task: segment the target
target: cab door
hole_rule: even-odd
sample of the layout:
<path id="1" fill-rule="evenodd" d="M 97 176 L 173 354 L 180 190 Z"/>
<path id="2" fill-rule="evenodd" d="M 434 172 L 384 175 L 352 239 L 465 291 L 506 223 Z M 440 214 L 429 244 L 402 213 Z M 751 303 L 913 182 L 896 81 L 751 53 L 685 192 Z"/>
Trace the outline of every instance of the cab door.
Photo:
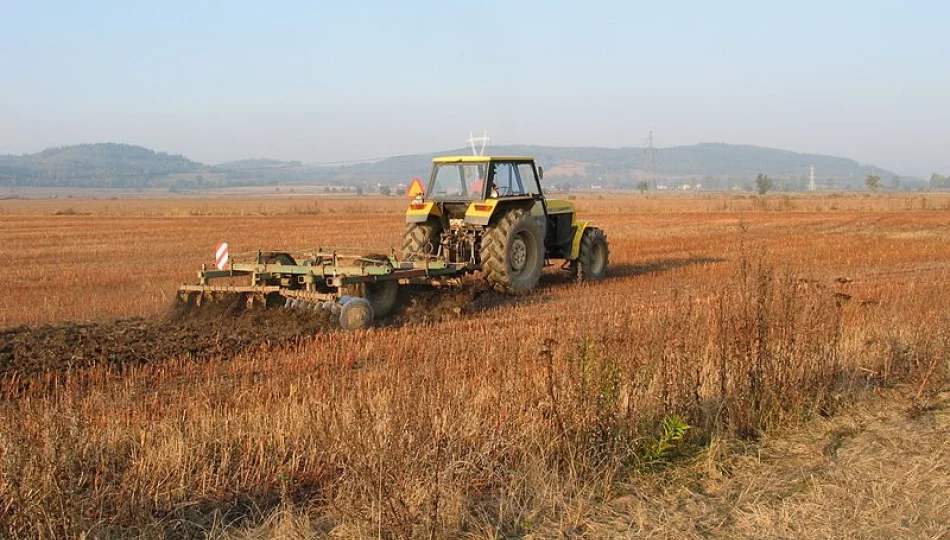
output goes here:
<path id="1" fill-rule="evenodd" d="M 536 168 L 534 162 L 522 162 L 516 164 L 515 169 L 522 186 L 526 194 L 531 196 L 535 201 L 531 211 L 532 215 L 538 220 L 546 247 L 548 243 L 549 219 L 546 199 L 543 196 Z"/>
<path id="2" fill-rule="evenodd" d="M 509 161 L 498 161 L 493 164 L 492 173 L 489 184 L 489 197 L 505 200 L 534 201 L 531 205 L 531 213 L 538 221 L 542 235 L 547 244 L 548 220 L 548 213 L 546 203 L 542 194 L 536 170 L 533 162 Z"/>

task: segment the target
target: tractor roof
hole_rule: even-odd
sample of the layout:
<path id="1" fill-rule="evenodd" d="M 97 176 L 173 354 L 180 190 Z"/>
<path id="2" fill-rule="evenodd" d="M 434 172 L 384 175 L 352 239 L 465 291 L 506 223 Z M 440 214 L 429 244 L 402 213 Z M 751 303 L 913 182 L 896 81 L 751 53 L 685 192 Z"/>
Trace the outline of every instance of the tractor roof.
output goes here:
<path id="1" fill-rule="evenodd" d="M 534 158 L 529 156 L 476 156 L 467 155 L 463 156 L 443 156 L 433 158 L 433 163 L 486 163 L 494 161 L 519 162 L 528 163 L 534 162 Z"/>

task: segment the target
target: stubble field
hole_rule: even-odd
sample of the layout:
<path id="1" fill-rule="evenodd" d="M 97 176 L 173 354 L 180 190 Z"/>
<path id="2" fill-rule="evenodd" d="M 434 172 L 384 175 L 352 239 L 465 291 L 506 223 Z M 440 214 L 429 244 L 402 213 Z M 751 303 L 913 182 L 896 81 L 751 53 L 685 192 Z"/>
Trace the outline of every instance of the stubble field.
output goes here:
<path id="1" fill-rule="evenodd" d="M 537 292 L 508 298 L 485 290 L 474 281 L 461 290 L 412 295 L 401 314 L 367 331 L 345 333 L 295 312 L 277 310 L 229 317 L 182 314 L 170 309 L 175 288 L 211 257 L 214 244 L 226 239 L 234 250 L 307 248 L 323 244 L 386 246 L 400 243 L 402 199 L 333 200 L 0 201 L 0 251 L 4 259 L 0 320 L 0 534 L 12 536 L 326 536 L 347 537 L 696 536 L 947 535 L 947 504 L 937 501 L 873 513 L 871 526 L 862 512 L 799 525 L 793 512 L 777 512 L 767 520 L 751 520 L 743 489 L 708 512 L 644 506 L 644 492 L 714 485 L 729 493 L 734 451 L 765 435 L 847 415 L 873 392 L 905 392 L 941 430 L 950 346 L 950 198 L 939 196 L 716 196 L 578 197 L 579 214 L 607 231 L 611 252 L 608 280 L 577 286 L 552 266 Z M 947 485 L 950 467 L 943 454 L 925 464 L 934 490 Z M 838 447 L 860 435 L 840 427 Z"/>

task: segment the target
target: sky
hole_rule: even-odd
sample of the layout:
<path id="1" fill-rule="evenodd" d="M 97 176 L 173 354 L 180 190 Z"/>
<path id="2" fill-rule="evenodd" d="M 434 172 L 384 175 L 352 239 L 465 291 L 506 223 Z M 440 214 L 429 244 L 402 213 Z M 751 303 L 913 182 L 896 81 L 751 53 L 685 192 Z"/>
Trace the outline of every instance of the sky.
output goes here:
<path id="1" fill-rule="evenodd" d="M 950 173 L 950 2 L 897 1 L 695 2 L 580 1 L 354 2 L 219 2 L 185 1 L 57 2 L 0 0 L 0 153 L 30 153 L 54 146 L 96 141 L 137 144 L 208 163 L 260 157 L 318 163 L 368 159 L 464 147 L 470 133 L 488 131 L 493 143 L 568 146 L 642 146 L 651 128 L 658 148 L 716 141 L 848 157 L 901 173 L 928 178 L 932 172 Z"/>

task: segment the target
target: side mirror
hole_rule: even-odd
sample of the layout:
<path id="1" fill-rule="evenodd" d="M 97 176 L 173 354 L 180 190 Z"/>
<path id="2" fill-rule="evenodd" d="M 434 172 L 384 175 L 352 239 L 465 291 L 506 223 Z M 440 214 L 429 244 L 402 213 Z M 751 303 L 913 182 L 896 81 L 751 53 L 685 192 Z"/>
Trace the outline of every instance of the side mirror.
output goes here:
<path id="1" fill-rule="evenodd" d="M 538 174 L 539 180 L 543 180 L 544 174 L 544 172 L 543 167 L 539 166 L 538 167 Z"/>

